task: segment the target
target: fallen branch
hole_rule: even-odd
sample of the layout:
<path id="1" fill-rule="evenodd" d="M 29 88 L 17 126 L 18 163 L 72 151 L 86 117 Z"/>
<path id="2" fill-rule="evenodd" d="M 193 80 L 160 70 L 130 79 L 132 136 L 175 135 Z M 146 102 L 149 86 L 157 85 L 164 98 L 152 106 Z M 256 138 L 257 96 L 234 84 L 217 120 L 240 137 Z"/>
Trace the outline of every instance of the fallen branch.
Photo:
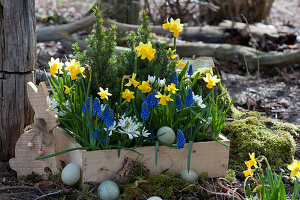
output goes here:
<path id="1" fill-rule="evenodd" d="M 236 194 L 231 195 L 233 194 L 231 194 L 218 192 L 214 192 L 207 189 L 202 186 L 198 183 L 195 184 L 201 189 L 207 192 L 208 193 L 215 195 L 227 196 L 235 198 L 239 200 L 243 200 Z"/>
<path id="2" fill-rule="evenodd" d="M 182 56 L 188 57 L 197 56 L 203 56 L 214 57 L 217 59 L 231 61 L 237 63 L 245 63 L 245 59 L 250 70 L 254 71 L 253 70 L 257 69 L 257 60 L 259 60 L 259 64 L 261 69 L 266 68 L 269 66 L 279 65 L 300 64 L 300 50 L 293 51 L 288 53 L 278 52 L 267 52 L 257 51 L 256 49 L 239 45 L 223 44 L 208 44 L 200 42 L 195 43 L 187 42 L 181 42 L 177 44 L 177 53 Z"/>
<path id="3" fill-rule="evenodd" d="M 65 39 L 70 39 L 70 38 L 72 34 L 88 28 L 94 24 L 95 20 L 95 19 L 94 15 L 89 15 L 77 21 L 70 23 L 61 25 L 53 26 L 49 26 L 45 27 L 37 28 L 36 32 L 37 36 L 37 41 L 40 42 L 53 41 L 57 41 Z"/>
<path id="4" fill-rule="evenodd" d="M 39 188 L 31 186 L 10 186 L 8 187 L 0 188 L 0 192 L 3 192 L 9 190 L 21 190 L 19 189 L 25 190 L 23 189 L 30 190 L 36 190 L 40 192 L 42 191 L 39 189 Z"/>

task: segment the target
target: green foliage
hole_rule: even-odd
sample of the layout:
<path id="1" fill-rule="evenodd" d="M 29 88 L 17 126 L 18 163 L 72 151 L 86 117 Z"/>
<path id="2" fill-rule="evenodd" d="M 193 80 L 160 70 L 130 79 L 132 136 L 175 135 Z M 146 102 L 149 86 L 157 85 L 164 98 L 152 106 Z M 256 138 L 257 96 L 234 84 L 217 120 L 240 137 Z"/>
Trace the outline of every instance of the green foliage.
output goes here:
<path id="1" fill-rule="evenodd" d="M 170 73 L 174 71 L 176 60 L 170 63 L 167 55 L 166 46 L 164 45 L 151 42 L 156 52 L 155 57 L 150 63 L 147 59 L 143 60 L 136 58 L 135 47 L 137 47 L 140 42 L 147 43 L 150 39 L 151 29 L 149 29 L 149 20 L 146 12 L 142 12 L 142 17 L 141 26 L 136 33 L 132 31 L 128 36 L 127 43 L 131 50 L 122 51 L 118 54 L 115 53 L 117 36 L 116 35 L 116 26 L 111 26 L 108 31 L 105 31 L 103 27 L 103 21 L 100 17 L 100 11 L 98 7 L 94 11 L 96 18 L 96 22 L 93 29 L 91 38 L 86 39 L 88 50 L 81 51 L 77 44 L 73 45 L 75 58 L 80 61 L 81 65 L 90 66 L 93 72 L 92 77 L 91 94 L 96 97 L 99 87 L 108 88 L 112 94 L 112 99 L 115 103 L 119 99 L 121 90 L 120 86 L 124 75 L 131 75 L 135 70 L 135 65 L 136 65 L 138 77 L 143 80 L 147 80 L 148 75 L 155 75 L 156 77 L 165 78 L 169 77 Z"/>
<path id="2" fill-rule="evenodd" d="M 226 123 L 223 128 L 222 133 L 226 135 L 231 141 L 230 154 L 230 168 L 235 169 L 242 170 L 244 166 L 243 161 L 247 159 L 249 152 L 254 152 L 261 155 L 265 155 L 268 159 L 271 165 L 276 169 L 276 168 L 284 166 L 292 161 L 295 150 L 295 142 L 293 138 L 290 133 L 282 129 L 277 128 L 271 124 L 269 120 L 261 117 L 256 117 L 248 117 L 245 119 L 238 120 L 231 122 Z"/>
<path id="3" fill-rule="evenodd" d="M 255 159 L 258 165 L 253 171 L 252 175 L 247 177 L 245 181 L 245 186 L 247 199 L 250 200 L 258 199 L 263 200 L 285 200 L 289 199 L 294 200 L 300 199 L 298 198 L 299 192 L 299 181 L 298 177 L 294 183 L 293 191 L 290 198 L 287 192 L 284 184 L 282 180 L 283 172 L 281 171 L 280 175 L 279 175 L 272 171 L 268 162 L 267 158 L 264 156 L 260 156 Z M 262 161 L 265 161 L 267 166 L 264 170 L 262 167 Z M 250 170 L 251 166 L 252 165 L 248 166 L 248 170 Z M 253 184 L 255 187 L 252 191 Z"/>
<path id="4" fill-rule="evenodd" d="M 94 12 L 96 18 L 96 22 L 92 31 L 92 37 L 85 39 L 89 49 L 81 52 L 77 44 L 73 44 L 75 58 L 80 61 L 81 65 L 90 66 L 93 72 L 92 77 L 91 93 L 95 96 L 99 90 L 99 87 L 105 88 L 109 88 L 109 92 L 110 90 L 113 95 L 113 99 L 117 99 L 120 91 L 119 87 L 121 82 L 122 77 L 118 76 L 119 71 L 122 70 L 122 66 L 117 66 L 117 59 L 115 54 L 116 42 L 116 26 L 111 26 L 107 33 L 104 29 L 103 25 L 103 21 L 100 17 L 100 9 L 97 7 Z"/>

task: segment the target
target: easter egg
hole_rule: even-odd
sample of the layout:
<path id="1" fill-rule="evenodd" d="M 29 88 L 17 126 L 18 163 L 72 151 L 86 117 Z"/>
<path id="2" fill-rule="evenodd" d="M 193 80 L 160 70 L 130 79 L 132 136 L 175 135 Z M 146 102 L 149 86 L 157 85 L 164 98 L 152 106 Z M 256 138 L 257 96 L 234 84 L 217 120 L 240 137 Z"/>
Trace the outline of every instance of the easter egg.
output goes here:
<path id="1" fill-rule="evenodd" d="M 162 200 L 160 197 L 154 196 L 147 199 L 148 200 Z"/>
<path id="2" fill-rule="evenodd" d="M 105 180 L 99 185 L 98 189 L 98 193 L 101 199 L 102 200 L 114 200 L 118 198 L 120 193 L 120 191 L 118 185 L 114 182 L 109 180 Z"/>
<path id="3" fill-rule="evenodd" d="M 190 170 L 189 171 L 187 170 L 182 170 L 181 169 L 180 174 L 181 179 L 186 181 L 192 183 L 196 181 L 198 177 L 196 173 L 194 171 Z"/>
<path id="4" fill-rule="evenodd" d="M 158 140 L 161 142 L 165 143 L 170 144 L 174 143 L 176 136 L 174 131 L 170 127 L 164 126 L 165 127 L 161 127 L 157 132 Z"/>
<path id="5" fill-rule="evenodd" d="M 61 174 L 61 178 L 64 184 L 69 185 L 71 185 L 70 186 L 75 184 L 79 181 L 80 177 L 80 168 L 77 164 L 73 163 L 68 163 L 70 164 L 66 165 Z"/>

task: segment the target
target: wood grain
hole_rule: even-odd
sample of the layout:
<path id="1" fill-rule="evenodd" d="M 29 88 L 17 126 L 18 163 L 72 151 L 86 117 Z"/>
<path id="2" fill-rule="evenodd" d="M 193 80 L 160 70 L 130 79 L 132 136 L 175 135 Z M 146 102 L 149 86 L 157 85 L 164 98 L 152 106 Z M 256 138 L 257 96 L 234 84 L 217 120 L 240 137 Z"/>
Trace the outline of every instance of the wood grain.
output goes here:
<path id="1" fill-rule="evenodd" d="M 187 169 L 188 144 L 187 143 L 183 149 L 174 149 L 164 146 L 159 147 L 157 167 L 155 164 L 155 147 L 153 146 L 140 147 L 135 149 L 137 151 L 143 154 L 143 157 L 131 151 L 125 150 L 121 150 L 120 158 L 118 158 L 116 149 L 111 150 L 93 151 L 88 151 L 82 152 L 82 181 L 84 184 L 88 182 L 101 182 L 107 179 L 114 179 L 118 171 L 122 168 L 122 164 L 125 158 L 127 157 L 131 159 L 140 161 L 149 169 L 151 173 L 156 174 L 167 170 L 175 172 L 179 172 L 180 170 Z M 207 172 L 209 177 L 222 177 L 226 176 L 228 168 L 229 152 L 229 148 L 221 144 L 214 141 L 208 142 L 199 142 L 193 144 L 191 156 L 191 169 L 197 173 Z M 230 145 L 230 141 L 224 138 L 223 142 Z"/>
<path id="2" fill-rule="evenodd" d="M 0 161 L 6 161 L 14 155 L 14 150 L 16 142 L 26 125 L 30 124 L 32 120 L 32 110 L 29 104 L 26 94 L 26 82 L 34 80 L 33 71 L 35 64 L 36 55 L 35 21 L 35 0 L 30 0 L 26 1 L 20 0 L 0 0 Z"/>
<path id="3" fill-rule="evenodd" d="M 56 173 L 58 172 L 57 163 L 55 157 L 53 157 L 41 160 L 35 160 L 36 157 L 53 154 L 55 153 L 55 142 L 52 130 L 58 125 L 57 118 L 54 113 L 54 112 L 49 109 L 49 105 L 48 101 L 49 97 L 47 88 L 44 82 L 40 82 L 38 89 L 32 82 L 28 82 L 27 87 L 27 94 L 35 113 L 34 122 L 31 129 L 25 129 L 23 134 L 21 135 L 16 144 L 15 153 L 15 158 L 11 158 L 9 162 L 12 169 L 16 171 L 18 176 L 26 175 L 30 174 L 34 172 L 38 174 L 43 174 L 49 172 Z M 45 132 L 41 132 L 41 130 L 38 125 L 41 120 L 45 122 L 44 126 L 41 128 L 45 128 Z M 32 143 L 32 147 L 28 146 L 28 143 Z M 39 154 L 39 151 L 43 151 L 42 155 Z M 24 84 L 24 88 L 26 88 Z"/>

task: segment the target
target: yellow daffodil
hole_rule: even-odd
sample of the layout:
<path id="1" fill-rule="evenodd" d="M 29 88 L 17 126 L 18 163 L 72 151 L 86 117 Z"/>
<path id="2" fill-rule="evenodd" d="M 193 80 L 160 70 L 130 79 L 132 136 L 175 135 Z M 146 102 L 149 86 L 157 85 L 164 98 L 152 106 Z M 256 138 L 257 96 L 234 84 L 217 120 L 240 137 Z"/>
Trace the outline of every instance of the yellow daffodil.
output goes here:
<path id="1" fill-rule="evenodd" d="M 108 96 L 111 96 L 112 94 L 108 92 L 108 88 L 105 89 L 105 90 L 101 87 L 99 88 L 100 92 L 96 93 L 100 96 L 101 99 L 105 99 L 104 98 L 108 100 Z"/>
<path id="2" fill-rule="evenodd" d="M 180 19 L 178 19 L 174 20 L 172 17 L 169 23 L 168 18 L 167 21 L 164 25 L 163 23 L 163 27 L 166 31 L 167 28 L 170 28 L 170 32 L 173 32 L 173 36 L 176 37 L 180 36 L 179 35 L 179 31 L 180 33 L 183 29 L 183 24 L 180 24 Z"/>
<path id="3" fill-rule="evenodd" d="M 165 86 L 165 90 L 169 91 L 170 93 L 175 94 L 177 90 L 178 91 L 180 89 L 177 89 L 174 83 L 169 84 L 171 85 Z"/>
<path id="4" fill-rule="evenodd" d="M 136 73 L 133 73 L 132 76 L 132 78 L 130 78 L 128 83 L 126 84 L 125 85 L 125 86 L 129 86 L 134 85 L 132 86 L 136 87 L 141 83 L 135 80 L 136 76 Z"/>
<path id="5" fill-rule="evenodd" d="M 221 80 L 219 79 L 218 79 L 216 75 L 214 76 L 213 76 L 209 73 L 208 73 L 205 75 L 207 76 L 202 79 L 206 82 L 207 82 L 207 83 L 206 87 L 210 89 L 212 89 L 216 84 L 217 83 Z"/>
<path id="6" fill-rule="evenodd" d="M 123 98 L 128 102 L 132 101 L 131 100 L 135 98 L 134 93 L 135 92 L 128 90 L 130 89 L 126 89 L 122 94 L 122 98 Z"/>
<path id="7" fill-rule="evenodd" d="M 66 88 L 64 92 L 65 94 L 69 94 L 71 92 L 71 88 L 67 87 L 69 86 L 64 85 L 65 89 Z"/>
<path id="8" fill-rule="evenodd" d="M 177 58 L 176 57 L 175 51 L 177 50 L 172 50 L 170 47 L 168 50 L 168 55 L 173 59 Z"/>
<path id="9" fill-rule="evenodd" d="M 53 76 L 54 74 L 58 72 L 59 69 L 60 73 L 63 73 L 62 70 L 63 63 L 58 59 L 60 58 L 54 59 L 52 56 L 50 60 L 48 63 L 50 67 L 50 75 Z"/>
<path id="10" fill-rule="evenodd" d="M 254 171 L 256 170 L 249 168 L 247 170 L 243 171 L 245 177 L 252 176 L 253 176 Z"/>
<path id="11" fill-rule="evenodd" d="M 184 68 L 185 67 L 185 63 L 182 62 L 183 58 L 181 60 L 180 59 L 176 65 L 176 67 L 180 67 Z"/>
<path id="12" fill-rule="evenodd" d="M 150 62 L 154 57 L 156 52 L 156 50 L 151 47 L 149 50 L 148 55 L 147 53 L 147 58 Z"/>
<path id="13" fill-rule="evenodd" d="M 147 93 L 151 92 L 152 89 L 149 83 L 149 81 L 142 81 L 142 83 L 139 87 L 138 85 L 138 89 L 140 89 L 142 93 Z"/>
<path id="14" fill-rule="evenodd" d="M 160 99 L 159 103 L 157 104 L 163 105 L 167 105 L 166 102 L 169 101 L 174 101 L 171 97 L 170 99 L 171 94 L 167 95 L 163 95 L 159 92 L 158 91 L 156 96 L 155 94 L 155 97 Z"/>
<path id="15" fill-rule="evenodd" d="M 253 166 L 256 168 L 258 168 L 256 159 L 255 158 L 255 153 L 250 154 L 249 152 L 249 154 L 250 160 L 245 162 L 246 166 L 249 168 Z"/>
<path id="16" fill-rule="evenodd" d="M 83 73 L 85 70 L 85 68 L 80 66 L 80 62 L 79 62 L 74 59 L 73 58 L 70 62 L 66 62 L 65 65 L 67 66 L 66 69 L 66 70 L 70 71 L 67 73 L 72 76 L 71 77 L 72 80 L 77 79 L 77 75 L 80 74 L 85 78 L 86 77 Z"/>
<path id="17" fill-rule="evenodd" d="M 147 41 L 149 42 L 145 44 L 142 42 L 139 43 L 139 46 L 136 47 L 136 50 L 138 54 L 137 53 L 137 57 L 141 57 L 142 61 L 143 60 L 147 58 L 150 62 L 153 59 L 156 52 L 156 50 L 152 48 L 152 45 L 150 41 Z"/>
<path id="18" fill-rule="evenodd" d="M 291 172 L 290 176 L 293 177 L 295 177 L 300 178 L 300 162 L 298 160 L 294 160 L 292 164 L 288 165 L 287 167 Z"/>

